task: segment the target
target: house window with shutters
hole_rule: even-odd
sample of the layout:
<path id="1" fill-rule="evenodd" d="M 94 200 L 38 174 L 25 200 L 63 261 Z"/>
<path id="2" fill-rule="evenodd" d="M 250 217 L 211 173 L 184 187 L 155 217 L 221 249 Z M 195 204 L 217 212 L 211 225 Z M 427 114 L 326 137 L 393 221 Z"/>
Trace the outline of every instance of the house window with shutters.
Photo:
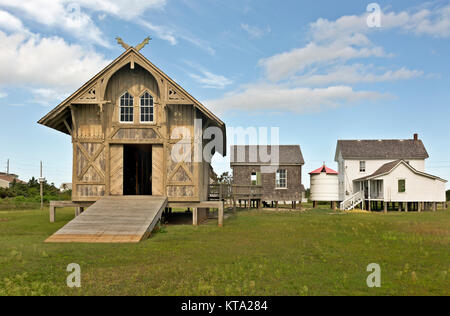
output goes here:
<path id="1" fill-rule="evenodd" d="M 406 180 L 402 179 L 403 180 L 398 180 L 398 192 L 401 193 L 405 193 L 406 191 Z"/>
<path id="2" fill-rule="evenodd" d="M 276 176 L 276 188 L 279 189 L 286 189 L 287 187 L 287 170 L 283 169 L 281 169 L 277 171 Z"/>
<path id="3" fill-rule="evenodd" d="M 261 186 L 262 184 L 261 177 L 261 173 L 259 172 L 253 172 L 251 176 L 251 184 L 254 186 Z"/>

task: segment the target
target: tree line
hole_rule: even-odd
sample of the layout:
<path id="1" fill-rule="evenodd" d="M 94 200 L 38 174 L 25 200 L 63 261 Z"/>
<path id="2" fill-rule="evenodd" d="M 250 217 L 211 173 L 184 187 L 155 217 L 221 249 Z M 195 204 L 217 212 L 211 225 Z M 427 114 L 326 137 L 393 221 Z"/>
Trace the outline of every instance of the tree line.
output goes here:
<path id="1" fill-rule="evenodd" d="M 40 184 L 38 180 L 34 177 L 27 183 L 19 182 L 15 180 L 11 183 L 9 188 L 0 188 L 0 198 L 2 203 L 14 204 L 18 205 L 22 203 L 40 203 L 41 198 L 40 195 Z M 70 200 L 72 192 L 70 190 L 62 192 L 56 187 L 54 183 L 48 183 L 46 180 L 43 184 L 43 199 L 45 204 L 52 200 Z"/>

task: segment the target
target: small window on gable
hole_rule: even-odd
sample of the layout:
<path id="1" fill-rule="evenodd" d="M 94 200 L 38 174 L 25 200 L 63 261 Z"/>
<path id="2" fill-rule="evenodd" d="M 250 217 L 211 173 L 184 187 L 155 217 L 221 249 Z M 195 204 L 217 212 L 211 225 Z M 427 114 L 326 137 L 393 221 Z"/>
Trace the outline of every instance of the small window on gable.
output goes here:
<path id="1" fill-rule="evenodd" d="M 366 171 L 366 161 L 360 161 L 360 171 L 361 173 L 365 173 Z"/>
<path id="2" fill-rule="evenodd" d="M 134 121 L 133 102 L 133 96 L 131 96 L 127 91 L 125 94 L 121 96 L 120 101 L 120 122 L 127 123 L 132 122 Z"/>
<path id="3" fill-rule="evenodd" d="M 406 180 L 398 180 L 398 192 L 401 193 L 405 193 L 406 191 Z"/>
<path id="4" fill-rule="evenodd" d="M 281 169 L 277 171 L 276 176 L 276 188 L 279 189 L 286 189 L 287 187 L 287 170 L 283 169 Z"/>
<path id="5" fill-rule="evenodd" d="M 154 122 L 154 99 L 152 95 L 151 95 L 147 92 L 146 92 L 141 96 L 140 101 L 140 121 L 143 123 L 150 123 Z"/>

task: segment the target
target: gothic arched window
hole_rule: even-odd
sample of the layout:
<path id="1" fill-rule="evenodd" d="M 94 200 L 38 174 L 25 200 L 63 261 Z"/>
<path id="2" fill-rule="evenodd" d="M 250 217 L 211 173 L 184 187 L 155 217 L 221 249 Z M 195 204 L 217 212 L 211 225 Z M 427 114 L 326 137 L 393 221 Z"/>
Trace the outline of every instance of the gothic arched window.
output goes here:
<path id="1" fill-rule="evenodd" d="M 152 95 L 151 95 L 147 92 L 145 92 L 140 98 L 140 121 L 144 123 L 150 123 L 154 122 L 154 99 Z"/>
<path id="2" fill-rule="evenodd" d="M 120 122 L 128 123 L 130 122 L 134 122 L 133 96 L 127 92 L 121 96 L 120 101 Z"/>

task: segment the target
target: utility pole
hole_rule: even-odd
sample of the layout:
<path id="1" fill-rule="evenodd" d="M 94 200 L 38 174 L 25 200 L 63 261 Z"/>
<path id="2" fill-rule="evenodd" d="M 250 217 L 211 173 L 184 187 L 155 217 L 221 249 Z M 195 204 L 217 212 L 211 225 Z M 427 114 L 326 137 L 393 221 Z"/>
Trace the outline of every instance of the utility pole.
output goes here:
<path id="1" fill-rule="evenodd" d="M 9 173 L 10 167 L 9 169 L 10 164 L 10 160 L 8 158 L 7 160 L 7 168 L 6 173 L 9 174 Z"/>
<path id="2" fill-rule="evenodd" d="M 41 210 L 43 210 L 43 185 L 45 181 L 45 178 L 43 178 L 43 165 L 41 160 L 40 165 L 40 176 L 39 180 L 40 184 L 40 189 L 41 205 Z"/>

